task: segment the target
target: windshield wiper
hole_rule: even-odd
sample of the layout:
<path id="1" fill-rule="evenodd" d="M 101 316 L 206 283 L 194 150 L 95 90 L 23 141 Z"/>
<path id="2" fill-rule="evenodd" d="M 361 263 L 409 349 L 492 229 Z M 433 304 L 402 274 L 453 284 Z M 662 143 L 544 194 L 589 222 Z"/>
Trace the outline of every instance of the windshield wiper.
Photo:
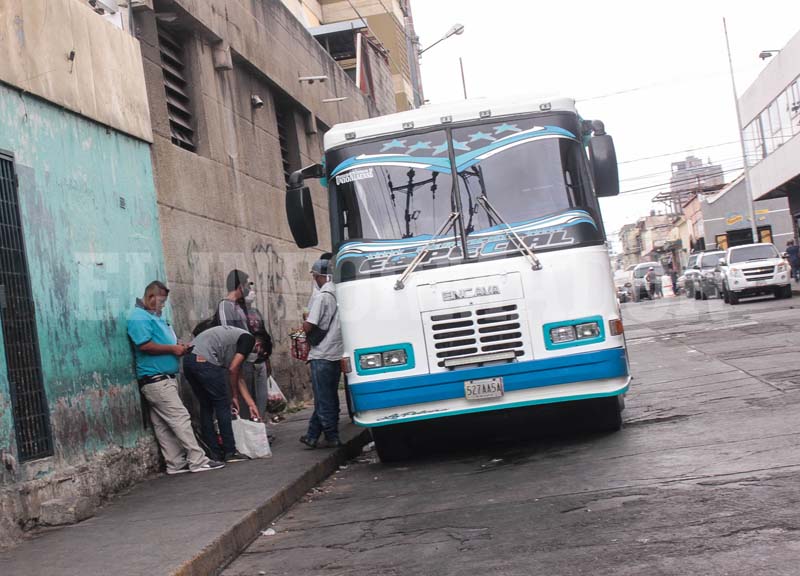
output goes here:
<path id="1" fill-rule="evenodd" d="M 515 243 L 520 250 L 526 254 L 532 265 L 532 270 L 537 271 L 542 269 L 542 265 L 531 247 L 525 245 L 522 240 L 516 232 L 499 214 L 489 202 L 485 194 L 482 194 L 477 200 L 484 208 L 492 216 L 507 227 L 506 233 L 511 240 Z"/>
<path id="2" fill-rule="evenodd" d="M 430 251 L 429 247 L 436 241 L 442 239 L 441 237 L 455 222 L 459 218 L 460 213 L 455 211 L 451 213 L 446 221 L 435 234 L 425 243 L 420 251 L 405 269 L 400 277 L 395 284 L 394 289 L 401 290 L 405 287 L 405 283 L 408 278 L 413 272 L 419 264 Z"/>

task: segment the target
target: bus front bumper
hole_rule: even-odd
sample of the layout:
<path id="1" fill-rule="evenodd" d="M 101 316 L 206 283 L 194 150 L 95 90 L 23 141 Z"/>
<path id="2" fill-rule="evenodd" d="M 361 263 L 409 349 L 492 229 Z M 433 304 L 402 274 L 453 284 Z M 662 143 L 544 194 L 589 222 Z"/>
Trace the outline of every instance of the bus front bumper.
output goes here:
<path id="1" fill-rule="evenodd" d="M 630 381 L 624 347 L 516 363 L 498 366 L 461 370 L 427 375 L 354 384 L 350 385 L 355 411 L 355 422 L 362 426 L 370 427 L 479 412 L 620 395 L 627 391 Z M 504 394 L 498 397 L 480 400 L 466 400 L 464 382 L 502 376 L 504 385 Z"/>

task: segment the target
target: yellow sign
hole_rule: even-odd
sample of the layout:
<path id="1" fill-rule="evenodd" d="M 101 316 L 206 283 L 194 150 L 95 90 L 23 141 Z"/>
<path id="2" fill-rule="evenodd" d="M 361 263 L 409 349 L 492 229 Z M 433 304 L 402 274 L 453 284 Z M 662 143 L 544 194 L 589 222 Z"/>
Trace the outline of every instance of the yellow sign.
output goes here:
<path id="1" fill-rule="evenodd" d="M 760 215 L 769 213 L 769 209 L 760 209 L 755 211 L 756 214 Z"/>
<path id="2" fill-rule="evenodd" d="M 736 215 L 729 217 L 726 221 L 727 225 L 733 225 L 743 221 L 743 216 L 741 215 Z"/>

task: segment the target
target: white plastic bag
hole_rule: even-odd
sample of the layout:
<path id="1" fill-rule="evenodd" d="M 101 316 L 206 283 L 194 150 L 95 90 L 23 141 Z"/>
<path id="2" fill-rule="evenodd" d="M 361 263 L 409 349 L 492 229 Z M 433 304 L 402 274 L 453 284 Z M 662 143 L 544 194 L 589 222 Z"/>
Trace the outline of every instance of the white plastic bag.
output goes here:
<path id="1" fill-rule="evenodd" d="M 282 392 L 272 375 L 270 374 L 268 378 L 267 403 L 267 412 L 272 413 L 279 413 L 286 409 L 287 401 L 285 396 Z"/>
<path id="2" fill-rule="evenodd" d="M 266 430 L 266 425 L 262 422 L 256 422 L 239 418 L 233 418 L 232 425 L 236 448 L 242 454 L 251 458 L 266 458 L 272 455 Z"/>

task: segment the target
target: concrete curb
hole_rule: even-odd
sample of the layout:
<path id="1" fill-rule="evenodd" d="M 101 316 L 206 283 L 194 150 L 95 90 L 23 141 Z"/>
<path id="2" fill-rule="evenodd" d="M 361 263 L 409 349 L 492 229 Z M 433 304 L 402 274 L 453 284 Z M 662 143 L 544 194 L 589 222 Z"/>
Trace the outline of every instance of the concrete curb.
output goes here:
<path id="1" fill-rule="evenodd" d="M 364 445 L 372 440 L 368 429 L 357 429 L 352 437 L 346 441 L 345 446 L 332 451 L 329 456 L 306 471 L 292 482 L 248 514 L 194 557 L 172 572 L 173 576 L 206 576 L 219 573 L 259 536 L 261 530 L 300 499 L 306 493 L 328 477 L 342 464 L 359 454 Z"/>

